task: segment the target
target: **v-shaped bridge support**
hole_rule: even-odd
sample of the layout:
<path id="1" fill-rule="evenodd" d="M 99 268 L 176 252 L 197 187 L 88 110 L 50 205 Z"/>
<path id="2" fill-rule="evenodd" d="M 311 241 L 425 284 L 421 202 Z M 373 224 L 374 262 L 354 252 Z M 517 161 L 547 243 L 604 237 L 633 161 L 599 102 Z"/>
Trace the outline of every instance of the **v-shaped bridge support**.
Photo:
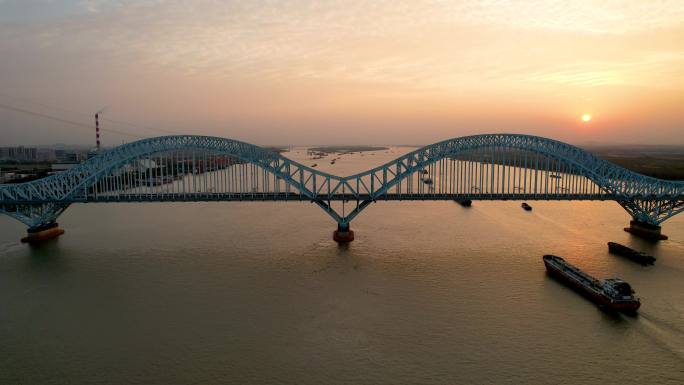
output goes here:
<path id="1" fill-rule="evenodd" d="M 684 199 L 677 199 L 675 200 L 638 200 L 620 201 L 621 206 L 631 215 L 633 219 L 630 223 L 630 227 L 623 229 L 626 231 L 641 237 L 654 240 L 663 240 L 668 238 L 666 235 L 662 234 L 660 224 L 667 219 L 683 211 L 684 211 Z"/>

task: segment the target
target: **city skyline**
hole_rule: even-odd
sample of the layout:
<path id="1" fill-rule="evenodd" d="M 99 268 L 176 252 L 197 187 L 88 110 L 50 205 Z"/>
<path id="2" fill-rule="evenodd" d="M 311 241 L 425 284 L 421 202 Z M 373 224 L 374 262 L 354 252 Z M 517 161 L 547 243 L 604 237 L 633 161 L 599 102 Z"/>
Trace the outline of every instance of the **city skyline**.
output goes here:
<path id="1" fill-rule="evenodd" d="M 683 144 L 681 104 L 684 100 L 684 50 L 678 42 L 684 40 L 684 6 L 680 1 L 640 2 L 586 2 L 571 4 L 556 1 L 434 2 L 326 2 L 194 2 L 158 1 L 153 3 L 97 1 L 32 2 L 0 0 L 0 54 L 7 59 L 0 63 L 0 104 L 76 122 L 82 127 L 0 107 L 4 145 L 91 144 L 92 114 L 106 106 L 104 117 L 126 124 L 103 121 L 103 145 L 112 146 L 127 141 L 175 132 L 226 137 L 261 144 L 426 144 L 463 135 L 498 132 L 521 133 L 551 137 L 571 143 Z"/>

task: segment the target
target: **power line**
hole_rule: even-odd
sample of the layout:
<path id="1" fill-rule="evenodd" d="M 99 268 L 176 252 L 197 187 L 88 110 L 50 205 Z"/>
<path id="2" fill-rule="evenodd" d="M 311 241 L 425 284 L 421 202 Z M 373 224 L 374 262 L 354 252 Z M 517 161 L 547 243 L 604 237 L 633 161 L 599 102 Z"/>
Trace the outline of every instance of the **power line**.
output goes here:
<path id="1" fill-rule="evenodd" d="M 92 117 L 92 114 L 73 110 L 52 104 L 48 104 L 31 99 L 13 96 L 0 91 L 0 95 L 17 100 L 34 104 L 40 106 L 53 109 L 64 112 L 76 114 L 85 116 Z M 175 131 L 137 124 L 121 120 L 116 120 L 104 117 L 100 117 L 102 121 L 106 121 L 113 124 L 129 126 L 129 127 L 159 132 L 168 134 L 183 135 L 184 133 Z M 140 136 L 133 134 L 125 134 L 128 135 L 140 137 Z M 105 131 L 112 131 L 107 129 L 102 129 Z"/>
<path id="2" fill-rule="evenodd" d="M 0 95 L 19 101 L 31 103 L 35 105 L 52 109 L 68 113 L 81 115 L 86 116 L 93 116 L 89 113 L 84 113 L 80 111 L 77 111 L 54 105 L 55 104 L 48 104 L 41 102 L 28 98 L 14 96 L 1 92 L 0 91 Z"/>
<path id="3" fill-rule="evenodd" d="M 38 112 L 28 110 L 9 105 L 0 104 L 0 108 L 23 113 L 30 115 L 64 123 L 79 127 L 86 128 L 92 131 L 93 127 L 92 126 L 78 122 Z M 125 132 L 111 129 L 103 129 L 103 131 L 114 133 L 121 135 L 134 137 L 141 138 L 145 138 L 142 136 Z"/>

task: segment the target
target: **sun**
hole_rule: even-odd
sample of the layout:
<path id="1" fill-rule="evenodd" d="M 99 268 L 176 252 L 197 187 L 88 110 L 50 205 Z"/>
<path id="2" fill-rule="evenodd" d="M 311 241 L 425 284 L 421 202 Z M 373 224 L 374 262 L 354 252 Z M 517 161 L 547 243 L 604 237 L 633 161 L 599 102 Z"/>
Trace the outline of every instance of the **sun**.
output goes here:
<path id="1" fill-rule="evenodd" d="M 592 118 L 593 117 L 589 114 L 583 114 L 581 118 L 583 122 L 589 122 Z"/>

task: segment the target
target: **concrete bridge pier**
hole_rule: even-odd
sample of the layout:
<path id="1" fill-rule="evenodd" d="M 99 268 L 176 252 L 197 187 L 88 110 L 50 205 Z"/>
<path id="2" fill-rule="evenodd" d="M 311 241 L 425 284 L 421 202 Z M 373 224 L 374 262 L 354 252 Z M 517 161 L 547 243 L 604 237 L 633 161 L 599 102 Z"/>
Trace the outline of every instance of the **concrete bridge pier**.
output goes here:
<path id="1" fill-rule="evenodd" d="M 339 243 L 348 243 L 354 241 L 354 232 L 350 228 L 349 223 L 338 223 L 338 229 L 333 232 L 333 240 Z"/>
<path id="2" fill-rule="evenodd" d="M 51 222 L 49 223 L 40 225 L 27 229 L 27 236 L 22 238 L 20 242 L 27 243 L 37 243 L 51 239 L 55 238 L 63 234 L 64 234 L 64 230 L 60 228 L 57 222 Z"/>
<path id="3" fill-rule="evenodd" d="M 628 232 L 636 236 L 649 240 L 657 241 L 660 240 L 667 240 L 668 236 L 661 233 L 661 226 L 639 221 L 635 220 L 630 220 L 630 226 L 624 228 L 624 231 Z"/>

